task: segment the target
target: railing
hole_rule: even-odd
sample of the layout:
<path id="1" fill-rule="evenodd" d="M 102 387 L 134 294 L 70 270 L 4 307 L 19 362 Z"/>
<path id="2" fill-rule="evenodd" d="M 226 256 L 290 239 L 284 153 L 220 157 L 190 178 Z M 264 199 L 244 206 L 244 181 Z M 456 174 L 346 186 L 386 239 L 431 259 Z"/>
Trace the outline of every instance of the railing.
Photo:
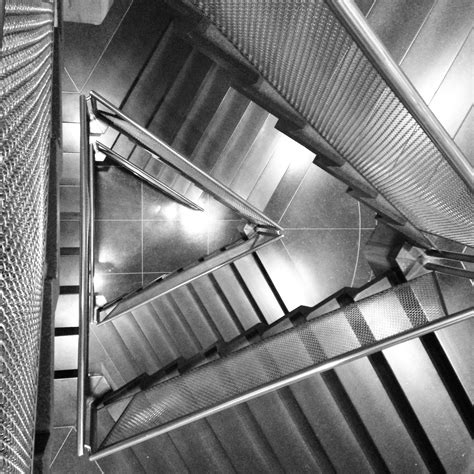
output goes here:
<path id="1" fill-rule="evenodd" d="M 200 16 L 202 20 L 194 35 L 202 35 L 217 48 L 222 47 L 223 57 L 230 56 L 234 64 L 238 59 L 260 73 L 262 80 L 254 85 L 243 87 L 257 100 L 262 93 L 270 106 L 273 100 L 282 102 L 296 118 L 294 127 L 304 129 L 309 126 L 315 134 L 314 148 L 318 148 L 318 140 L 326 146 L 319 145 L 323 157 L 327 148 L 337 157 L 341 157 L 405 218 L 409 224 L 428 236 L 433 234 L 474 247 L 473 196 L 473 169 L 421 98 L 368 27 L 364 18 L 350 0 L 320 0 L 305 2 L 263 0 L 258 2 L 216 2 L 212 0 L 181 0 L 181 4 L 192 10 L 192 23 Z"/>
<path id="2" fill-rule="evenodd" d="M 86 401 L 88 385 L 88 339 L 90 323 L 104 324 L 130 311 L 237 260 L 264 247 L 283 237 L 280 227 L 252 205 L 228 188 L 195 166 L 155 136 L 148 132 L 94 91 L 88 99 L 81 95 L 80 102 L 81 124 L 81 266 L 78 377 L 77 414 L 77 451 L 80 456 L 90 449 L 95 436 L 94 413 L 90 411 Z M 99 158 L 98 154 L 103 154 L 118 163 L 139 178 L 183 205 L 199 211 L 203 209 L 101 143 L 96 136 L 92 137 L 90 130 L 91 119 L 103 121 L 116 128 L 150 152 L 153 157 L 169 165 L 227 206 L 237 212 L 249 222 L 242 230 L 242 238 L 195 262 L 183 269 L 179 269 L 152 282 L 143 288 L 121 297 L 100 307 L 96 305 L 93 286 L 94 272 L 94 160 Z M 91 416 L 90 432 L 86 433 L 88 412 Z M 99 109 L 98 104 L 105 107 L 107 111 Z M 100 321 L 102 313 L 107 315 Z M 95 143 L 91 145 L 91 137 Z"/>
<path id="3" fill-rule="evenodd" d="M 97 93 L 91 90 L 91 103 L 94 116 L 110 125 L 133 140 L 152 154 L 153 159 L 164 162 L 226 206 L 232 209 L 249 221 L 257 225 L 266 225 L 282 231 L 281 227 L 270 219 L 240 196 L 211 176 L 201 170 L 157 137 L 142 127 Z M 97 104 L 104 106 L 109 112 L 99 109 Z"/>
<path id="4" fill-rule="evenodd" d="M 44 272 L 46 255 L 45 250 L 47 225 L 48 183 L 51 133 L 51 115 L 54 6 L 49 3 L 15 0 L 8 0 L 0 4 L 3 23 L 2 31 L 0 80 L 1 186 L 0 249 L 2 256 L 1 270 L 0 315 L 0 427 L 0 472 L 26 472 L 32 470 L 37 395 Z"/>
<path id="5" fill-rule="evenodd" d="M 460 322 L 474 316 L 474 308 L 450 316 L 446 315 L 433 275 L 428 274 L 420 278 L 370 297 L 263 340 L 228 356 L 192 370 L 185 374 L 155 385 L 134 395 L 118 420 L 97 451 L 92 454 L 91 459 L 95 460 L 132 446 L 218 412 L 338 366 Z M 407 300 L 415 303 L 406 308 Z"/>
<path id="6" fill-rule="evenodd" d="M 80 264 L 79 333 L 78 354 L 77 410 L 77 449 L 79 457 L 83 455 L 86 444 L 86 418 L 87 414 L 86 393 L 88 386 L 88 359 L 89 337 L 89 325 L 93 319 L 95 309 L 93 280 L 94 270 L 94 251 L 93 247 L 94 241 L 94 188 L 93 157 L 89 140 L 89 122 L 87 105 L 85 96 L 80 95 L 80 119 L 81 125 L 80 148 L 80 185 L 81 219 Z"/>

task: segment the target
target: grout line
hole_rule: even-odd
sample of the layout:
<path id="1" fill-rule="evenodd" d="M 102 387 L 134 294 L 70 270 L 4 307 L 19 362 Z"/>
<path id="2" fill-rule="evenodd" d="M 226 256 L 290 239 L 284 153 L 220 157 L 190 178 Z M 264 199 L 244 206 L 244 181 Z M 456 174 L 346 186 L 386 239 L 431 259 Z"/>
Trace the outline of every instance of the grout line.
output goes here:
<path id="1" fill-rule="evenodd" d="M 361 202 L 357 201 L 358 211 L 359 227 L 358 238 L 357 251 L 357 255 L 355 264 L 352 278 L 351 283 L 351 287 L 355 286 L 354 285 L 357 269 L 359 262 L 360 251 L 361 243 L 361 229 L 362 231 L 361 222 L 361 208 L 360 203 Z"/>
<path id="2" fill-rule="evenodd" d="M 98 468 L 102 474 L 106 474 L 104 472 L 100 466 L 98 462 L 99 461 L 95 461 L 95 463 Z"/>
<path id="3" fill-rule="evenodd" d="M 105 53 L 116 34 L 122 23 L 129 11 L 134 2 L 133 0 L 132 0 L 123 15 L 116 27 L 112 33 L 103 50 L 86 79 L 82 87 L 79 92 L 83 94 L 83 91 L 90 79 L 95 70 L 102 59 Z"/>
<path id="4" fill-rule="evenodd" d="M 70 427 L 70 429 L 63 442 L 59 448 L 56 454 L 51 462 L 49 466 L 50 469 L 58 456 L 60 452 L 64 446 L 71 433 L 73 429 L 73 427 Z"/>
<path id="5" fill-rule="evenodd" d="M 377 0 L 374 0 L 371 5 L 365 17 L 368 19 L 368 18 L 372 11 L 374 7 L 377 2 Z"/>
<path id="6" fill-rule="evenodd" d="M 298 230 L 325 230 L 329 231 L 336 230 L 340 231 L 341 230 L 373 230 L 376 228 L 374 227 L 347 227 L 335 228 L 315 227 L 312 228 L 310 227 L 304 228 L 306 227 L 301 227 L 295 228 L 285 227 L 284 230 L 291 230 L 289 231 Z"/>
<path id="7" fill-rule="evenodd" d="M 443 76 L 439 85 L 436 89 L 429 101 L 426 101 L 428 105 L 432 105 L 431 104 L 434 100 L 437 94 L 443 85 L 446 79 L 446 78 L 452 69 L 455 63 L 468 41 L 470 37 L 474 30 L 471 28 L 468 33 L 465 39 L 464 39 L 451 63 Z"/>
<path id="8" fill-rule="evenodd" d="M 76 90 L 76 93 L 80 93 L 80 92 L 72 77 L 66 67 L 64 65 L 64 69 L 67 75 L 71 81 L 73 85 Z M 61 92 L 63 92 L 62 89 Z"/>
<path id="9" fill-rule="evenodd" d="M 144 283 L 144 231 L 144 210 L 143 189 L 143 183 L 140 183 L 141 187 L 141 265 L 142 280 L 141 282 L 143 287 Z"/>
<path id="10" fill-rule="evenodd" d="M 308 173 L 311 168 L 311 164 L 306 171 L 304 175 L 294 193 L 292 197 L 288 203 L 279 220 L 278 219 L 278 224 L 280 224 L 286 213 L 288 209 L 292 203 L 296 195 L 300 188 Z"/>
<path id="11" fill-rule="evenodd" d="M 454 134 L 453 135 L 453 140 L 455 141 L 456 138 L 465 123 L 466 122 L 474 107 L 474 106 L 471 106 L 470 108 L 463 119 L 461 123 Z"/>
<path id="12" fill-rule="evenodd" d="M 404 54 L 398 63 L 400 67 L 406 58 L 406 57 L 411 49 L 415 42 L 418 38 L 422 30 L 427 22 L 433 11 L 437 6 L 438 4 L 438 0 L 435 0 L 432 6 L 427 14 L 426 14 L 425 18 L 413 38 Z"/>

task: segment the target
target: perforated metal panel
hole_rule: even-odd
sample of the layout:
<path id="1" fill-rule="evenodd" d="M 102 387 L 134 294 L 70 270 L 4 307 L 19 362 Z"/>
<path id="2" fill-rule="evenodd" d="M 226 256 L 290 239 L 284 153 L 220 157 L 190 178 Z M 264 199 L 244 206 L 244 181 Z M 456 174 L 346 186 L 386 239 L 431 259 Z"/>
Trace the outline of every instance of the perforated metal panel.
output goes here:
<path id="1" fill-rule="evenodd" d="M 428 274 L 416 280 L 373 296 L 340 310 L 335 311 L 248 347 L 224 358 L 193 370 L 186 374 L 155 386 L 135 395 L 124 412 L 103 443 L 103 448 L 130 437 L 209 408 L 214 407 L 289 375 L 318 365 L 348 352 L 353 351 L 413 328 L 418 328 L 445 315 L 432 274 Z"/>
<path id="2" fill-rule="evenodd" d="M 274 87 L 322 136 L 331 145 L 416 227 L 425 232 L 439 235 L 469 245 L 474 246 L 474 202 L 472 194 L 363 53 L 331 10 L 323 0 L 258 0 L 191 0 L 219 29 Z"/>
<path id="3" fill-rule="evenodd" d="M 7 0 L 0 74 L 1 156 L 1 224 L 0 249 L 2 256 L 1 272 L 0 339 L 0 472 L 27 472 L 31 469 L 36 405 L 43 276 L 45 256 L 47 191 L 51 117 L 52 52 L 53 36 L 53 13 L 51 4 L 34 2 L 38 6 L 32 6 L 30 1 Z"/>

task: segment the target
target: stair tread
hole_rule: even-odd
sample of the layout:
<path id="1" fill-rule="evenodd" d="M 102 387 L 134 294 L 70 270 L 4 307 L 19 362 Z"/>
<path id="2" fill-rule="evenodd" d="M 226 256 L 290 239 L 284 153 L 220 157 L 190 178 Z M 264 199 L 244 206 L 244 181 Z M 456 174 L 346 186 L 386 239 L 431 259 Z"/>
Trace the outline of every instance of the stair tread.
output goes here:
<path id="1" fill-rule="evenodd" d="M 222 154 L 234 131 L 249 105 L 251 101 L 231 87 L 230 87 L 219 105 L 202 136 L 199 142 L 195 148 L 191 157 L 192 162 L 203 171 L 210 173 Z M 185 194 L 189 184 L 178 177 L 175 187 L 176 190 Z"/>
<path id="2" fill-rule="evenodd" d="M 265 168 L 271 157 L 277 145 L 279 132 L 274 127 L 277 121 L 276 117 L 269 115 L 247 153 L 240 167 L 230 185 L 230 188 L 244 198 L 247 199 L 259 177 Z"/>
<path id="3" fill-rule="evenodd" d="M 150 302 L 157 314 L 161 322 L 165 327 L 168 333 L 172 336 L 175 341 L 175 347 L 180 351 L 180 355 L 187 359 L 195 355 L 200 352 L 200 347 L 195 335 L 191 331 L 189 327 L 182 322 L 181 318 L 182 316 L 176 314 L 176 310 L 172 302 L 165 295 Z"/>
<path id="4" fill-rule="evenodd" d="M 227 299 L 244 329 L 247 330 L 262 322 L 259 317 L 234 273 L 233 272 L 231 266 L 225 266 L 213 272 L 215 278 L 226 299 Z"/>
<path id="5" fill-rule="evenodd" d="M 233 472 L 234 470 L 232 465 L 220 442 L 206 420 L 200 420 L 170 432 L 170 436 L 179 451 L 185 459 L 190 472 L 199 472 L 214 473 Z"/>
<path id="6" fill-rule="evenodd" d="M 132 117 L 134 121 L 143 126 L 147 126 L 154 114 L 154 112 L 164 99 L 192 50 L 192 47 L 174 34 L 171 24 L 164 34 L 141 74 L 139 79 L 135 85 L 122 109 L 124 113 Z"/>
<path id="7" fill-rule="evenodd" d="M 349 427 L 330 392 L 321 377 L 317 375 L 292 385 L 290 388 L 309 423 L 320 440 L 337 472 L 369 472 L 371 468 L 358 443 L 357 439 Z M 342 451 L 345 455 L 341 456 Z"/>
<path id="8" fill-rule="evenodd" d="M 77 327 L 79 322 L 79 294 L 73 294 L 69 295 L 63 294 L 58 296 L 58 299 L 55 314 L 55 327 Z"/>
<path id="9" fill-rule="evenodd" d="M 305 305 L 309 304 L 311 300 L 305 287 L 305 284 L 284 245 L 280 240 L 257 251 L 258 256 L 289 312 L 301 305 Z"/>
<path id="10" fill-rule="evenodd" d="M 264 316 L 268 324 L 272 323 L 281 317 L 284 313 L 263 275 L 254 260 L 252 255 L 249 255 L 236 261 L 233 264 L 240 274 Z"/>
<path id="11" fill-rule="evenodd" d="M 283 472 L 276 456 L 248 408 L 247 404 L 241 405 L 225 410 L 208 417 L 207 420 L 218 437 L 220 442 L 230 458 L 234 467 L 239 473 L 260 472 L 270 472 L 274 473 Z"/>
<path id="12" fill-rule="evenodd" d="M 163 367 L 175 360 L 179 357 L 179 353 L 174 345 L 174 341 L 171 340 L 154 309 L 149 303 L 133 310 L 132 312 L 139 326 L 155 352 Z"/>
<path id="13" fill-rule="evenodd" d="M 94 333 L 101 345 L 108 355 L 116 368 L 125 382 L 132 380 L 143 373 L 135 363 L 130 352 L 124 343 L 116 329 L 110 322 L 99 326 L 91 326 L 91 333 Z"/>
<path id="14" fill-rule="evenodd" d="M 175 289 L 169 296 L 174 299 L 175 302 L 188 322 L 194 333 L 198 339 L 202 348 L 207 349 L 216 343 L 219 339 L 219 335 L 207 320 L 207 315 L 203 314 L 188 285 Z"/>
<path id="15" fill-rule="evenodd" d="M 211 174 L 222 183 L 227 185 L 231 183 L 237 171 L 244 160 L 246 155 L 264 124 L 270 114 L 252 101 L 245 111 L 231 136 L 221 154 L 221 158 L 216 163 Z"/>
<path id="16" fill-rule="evenodd" d="M 145 372 L 149 374 L 153 373 L 160 368 L 160 362 L 152 348 L 132 314 L 130 313 L 116 319 L 112 323 L 108 323 L 114 325 L 135 361 L 136 365 L 141 368 L 142 372 Z"/>
<path id="17" fill-rule="evenodd" d="M 208 315 L 211 319 L 218 330 L 224 341 L 228 341 L 238 336 L 240 332 L 232 318 L 232 314 L 229 314 L 229 310 L 225 305 L 223 301 L 213 284 L 211 276 L 204 276 L 191 283 L 191 285 L 195 290 L 200 301 Z"/>
<path id="18" fill-rule="evenodd" d="M 292 472 L 295 466 L 299 466 L 302 471 L 313 472 L 320 472 L 321 470 L 319 466 L 314 453 L 307 444 L 299 430 L 297 425 L 291 417 L 281 397 L 281 392 L 274 392 L 248 402 L 249 407 L 277 456 L 283 468 L 287 472 Z"/>

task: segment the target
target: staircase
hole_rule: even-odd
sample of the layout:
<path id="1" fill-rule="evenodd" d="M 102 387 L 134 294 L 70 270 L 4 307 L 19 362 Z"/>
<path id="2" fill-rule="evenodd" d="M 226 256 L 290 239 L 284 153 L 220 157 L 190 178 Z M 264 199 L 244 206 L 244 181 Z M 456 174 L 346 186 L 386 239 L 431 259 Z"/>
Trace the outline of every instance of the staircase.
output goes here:
<path id="1" fill-rule="evenodd" d="M 467 428 L 424 349 L 418 341 L 388 352 L 384 358 L 364 359 L 223 412 L 98 461 L 104 472 L 402 472 L 412 470 L 419 472 L 464 472 L 471 439 Z M 132 6 L 129 18 L 153 14 L 155 19 L 147 49 L 129 55 L 130 65 L 115 81 L 108 99 L 203 170 L 211 174 L 274 219 L 280 216 L 304 175 L 279 152 L 278 143 L 300 148 L 273 128 L 277 119 L 234 89 L 227 73 L 181 38 L 171 13 L 145 1 Z M 190 368 L 298 323 L 283 317 L 305 302 L 304 287 L 283 245 L 278 242 L 105 324 L 90 327 L 90 373 L 102 374 L 112 390 L 133 386 L 135 379 L 146 384 L 150 377 L 168 377 L 186 372 Z M 56 319 L 58 347 L 70 348 L 77 334 L 77 283 L 79 225 L 75 173 L 65 166 L 61 221 L 61 289 Z M 202 191 L 110 128 L 99 138 L 104 144 L 195 202 L 200 200 Z M 104 437 L 125 406 L 116 402 L 99 411 L 99 439 Z M 58 351 L 56 377 L 66 377 L 73 385 L 77 361 L 67 359 Z M 425 373 L 422 387 L 437 395 L 430 405 L 417 390 L 419 381 L 404 370 L 408 364 Z M 339 294 L 313 309 L 309 317 L 315 317 L 342 304 Z M 125 20 L 110 49 L 132 51 L 120 30 L 131 29 Z M 101 79 L 90 82 L 90 88 L 109 94 L 103 70 Z M 377 287 L 378 291 L 391 283 L 384 280 Z M 115 73 L 112 57 L 108 68 Z M 67 153 L 76 153 L 74 143 Z"/>

